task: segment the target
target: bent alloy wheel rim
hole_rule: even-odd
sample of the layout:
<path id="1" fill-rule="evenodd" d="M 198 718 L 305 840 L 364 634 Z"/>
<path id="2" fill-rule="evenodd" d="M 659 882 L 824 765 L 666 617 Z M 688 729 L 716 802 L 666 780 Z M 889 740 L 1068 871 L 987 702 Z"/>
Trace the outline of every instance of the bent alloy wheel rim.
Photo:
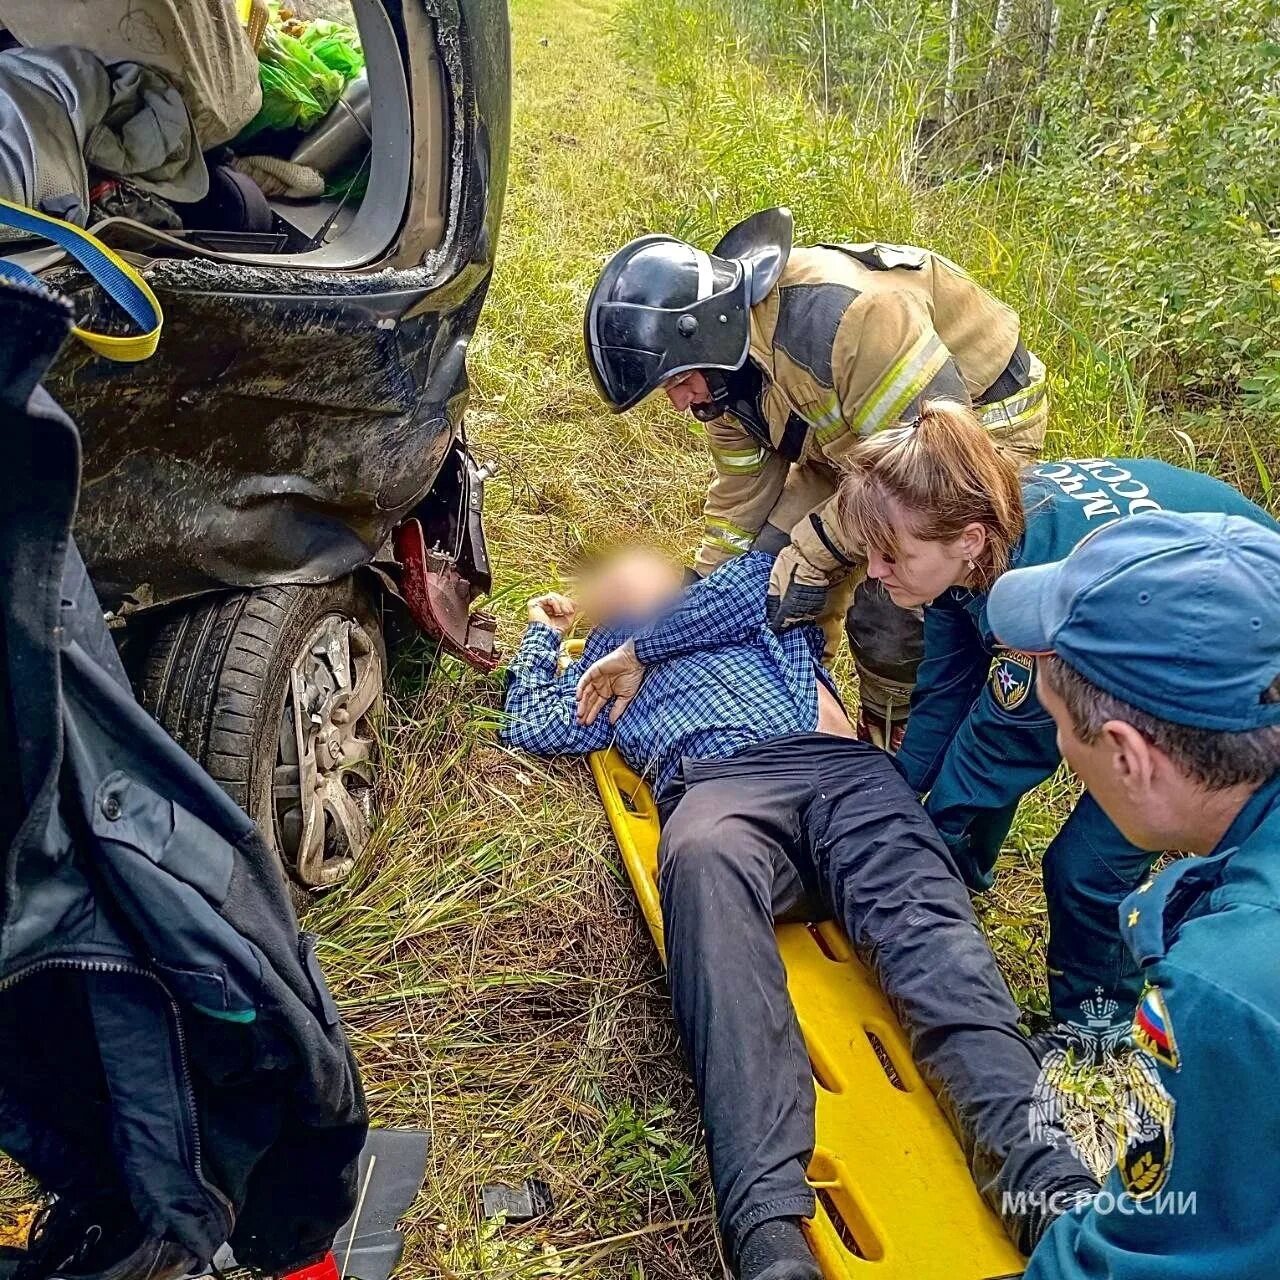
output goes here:
<path id="1" fill-rule="evenodd" d="M 373 718 L 382 700 L 383 670 L 377 647 L 359 622 L 333 614 L 318 623 L 292 667 L 281 722 L 272 787 L 272 812 L 276 844 L 288 870 L 304 887 L 317 888 L 335 884 L 347 876 L 370 837 L 374 811 L 374 761 L 376 746 Z"/>

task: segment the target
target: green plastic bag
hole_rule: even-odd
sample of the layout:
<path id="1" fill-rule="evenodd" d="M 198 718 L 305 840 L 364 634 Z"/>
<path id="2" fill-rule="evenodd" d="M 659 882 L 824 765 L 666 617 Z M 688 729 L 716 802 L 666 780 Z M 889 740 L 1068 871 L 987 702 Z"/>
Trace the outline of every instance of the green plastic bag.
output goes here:
<path id="1" fill-rule="evenodd" d="M 279 7 L 272 4 L 271 17 L 258 50 L 259 77 L 262 88 L 262 107 L 236 140 L 241 143 L 264 130 L 308 130 L 315 126 L 337 102 L 347 83 L 365 67 L 358 34 L 347 25 L 323 19 L 308 21 L 281 18 Z"/>
<path id="2" fill-rule="evenodd" d="M 345 24 L 325 19 L 317 19 L 308 23 L 299 37 L 304 45 L 329 68 L 342 74 L 346 81 L 353 79 L 364 69 L 365 61 L 357 33 Z"/>
<path id="3" fill-rule="evenodd" d="M 250 137 L 265 129 L 310 129 L 323 117 L 339 98 L 345 85 L 342 74 L 331 69 L 298 39 L 271 24 L 266 30 L 259 48 L 259 76 L 262 88 L 262 105 L 257 115 L 242 132 L 241 139 Z"/>

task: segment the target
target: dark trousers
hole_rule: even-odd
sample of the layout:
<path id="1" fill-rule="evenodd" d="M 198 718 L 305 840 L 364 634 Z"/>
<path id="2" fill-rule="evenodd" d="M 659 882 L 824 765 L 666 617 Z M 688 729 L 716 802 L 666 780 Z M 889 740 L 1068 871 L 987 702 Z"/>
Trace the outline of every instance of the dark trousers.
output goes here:
<path id="1" fill-rule="evenodd" d="M 1039 1067 L 1018 1027 L 1018 1013 L 972 910 L 967 892 L 943 842 L 889 757 L 867 743 L 811 733 L 769 742 L 725 760 L 685 762 L 682 783 L 662 797 L 659 881 L 674 1011 L 701 1105 L 722 1232 L 734 1256 L 747 1229 L 769 1218 L 812 1215 L 815 1201 L 804 1176 L 814 1147 L 814 1086 L 808 1055 L 789 997 L 774 933 L 775 920 L 839 919 L 860 958 L 873 969 L 910 1038 L 914 1059 L 957 1131 L 979 1189 L 999 1213 L 1004 1191 L 1078 1190 L 1090 1177 L 1068 1150 L 1031 1137 L 1028 1110 Z M 1012 1238 L 1027 1252 L 1044 1225 L 1035 1211 L 1026 1216 L 1003 1215 Z"/>
<path id="2" fill-rule="evenodd" d="M 1049 928 L 1047 962 L 1050 1005 L 1054 1021 L 1080 1027 L 1128 1029 L 1143 986 L 1141 970 L 1125 940 L 1118 916 L 1123 902 L 1149 874 L 1156 857 L 1127 840 L 1086 791 L 1047 848 L 1043 858 L 1043 879 Z M 975 876 L 988 878 L 1017 811 L 1017 805 L 989 813 L 983 822 L 974 825 L 971 846 L 983 855 Z"/>

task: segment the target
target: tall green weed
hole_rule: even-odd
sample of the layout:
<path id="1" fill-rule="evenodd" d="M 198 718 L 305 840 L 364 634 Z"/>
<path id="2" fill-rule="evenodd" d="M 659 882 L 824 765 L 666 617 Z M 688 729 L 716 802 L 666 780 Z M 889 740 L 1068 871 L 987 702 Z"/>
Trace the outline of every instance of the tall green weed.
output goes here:
<path id="1" fill-rule="evenodd" d="M 1280 241 L 1269 227 L 1280 190 L 1280 50 L 1245 0 L 1227 0 L 1212 9 L 1170 6 L 1154 25 L 1129 1 L 1110 7 L 1085 64 L 1083 22 L 1094 10 L 1064 13 L 1057 60 L 1035 69 L 1016 25 L 996 61 L 969 22 L 966 47 L 984 52 L 960 63 L 954 90 L 960 115 L 938 128 L 939 88 L 945 70 L 947 6 L 935 0 L 888 0 L 877 8 L 787 0 L 625 0 L 615 33 L 627 59 L 657 82 L 662 109 L 649 123 L 666 181 L 637 195 L 636 226 L 674 232 L 708 246 L 736 219 L 771 203 L 792 206 L 800 240 L 877 239 L 928 244 L 954 257 L 1020 311 L 1027 340 L 1050 366 L 1055 402 L 1049 449 L 1060 454 L 1151 452 L 1224 475 L 1261 500 L 1275 499 L 1270 479 L 1280 471 Z"/>

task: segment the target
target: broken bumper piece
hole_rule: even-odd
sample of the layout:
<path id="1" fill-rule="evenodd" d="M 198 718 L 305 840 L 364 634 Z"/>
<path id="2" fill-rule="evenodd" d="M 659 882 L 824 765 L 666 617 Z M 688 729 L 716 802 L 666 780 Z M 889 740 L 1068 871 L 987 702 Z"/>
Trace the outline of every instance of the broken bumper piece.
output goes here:
<path id="1" fill-rule="evenodd" d="M 479 466 L 460 444 L 443 470 L 436 489 L 394 532 L 395 557 L 399 566 L 401 595 L 413 619 L 424 632 L 437 638 L 444 650 L 484 672 L 497 667 L 496 620 L 490 613 L 470 608 L 476 597 L 490 589 L 491 577 L 482 519 L 484 482 L 492 469 Z"/>

